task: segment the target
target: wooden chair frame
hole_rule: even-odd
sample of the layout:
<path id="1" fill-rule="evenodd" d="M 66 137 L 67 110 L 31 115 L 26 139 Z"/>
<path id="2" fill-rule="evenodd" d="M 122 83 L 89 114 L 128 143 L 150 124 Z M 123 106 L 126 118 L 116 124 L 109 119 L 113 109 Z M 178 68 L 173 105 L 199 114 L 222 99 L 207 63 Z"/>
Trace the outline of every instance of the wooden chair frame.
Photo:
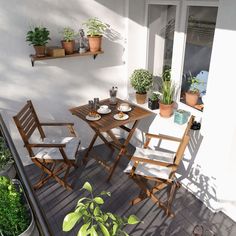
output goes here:
<path id="1" fill-rule="evenodd" d="M 71 136 L 76 137 L 76 133 L 73 127 L 74 123 L 40 123 L 32 103 L 30 100 L 27 103 L 13 118 L 21 136 L 23 140 L 25 146 L 32 160 L 35 164 L 37 166 L 42 170 L 41 176 L 38 182 L 34 185 L 34 189 L 37 189 L 43 186 L 51 177 L 55 179 L 58 183 L 65 187 L 66 189 L 71 190 L 72 186 L 67 183 L 67 178 L 71 167 L 77 168 L 76 160 L 69 160 L 66 154 L 64 149 L 66 146 L 66 144 L 60 144 L 52 143 L 54 144 L 34 143 L 30 143 L 29 139 L 37 128 L 41 138 L 43 141 L 46 136 L 43 130 L 43 126 L 50 126 L 54 127 L 63 126 L 67 126 L 69 132 Z M 58 148 L 60 152 L 63 159 L 60 160 L 56 160 L 36 158 L 33 149 L 35 148 Z M 60 177 L 61 173 L 64 173 L 64 177 Z M 78 152 L 79 143 L 77 150 Z"/>
<path id="2" fill-rule="evenodd" d="M 165 211 L 166 215 L 173 217 L 174 215 L 171 209 L 172 203 L 174 199 L 177 190 L 181 185 L 176 178 L 175 174 L 182 159 L 186 148 L 188 144 L 190 139 L 189 134 L 190 129 L 194 119 L 192 115 L 189 120 L 186 128 L 182 138 L 178 138 L 170 136 L 159 134 L 159 135 L 147 133 L 146 136 L 146 141 L 143 148 L 149 148 L 149 144 L 152 138 L 156 138 L 162 140 L 167 140 L 180 143 L 179 144 L 174 160 L 173 164 L 168 163 L 144 158 L 135 156 L 132 156 L 131 159 L 134 163 L 134 164 L 129 175 L 140 188 L 139 196 L 132 200 L 132 205 L 136 204 L 142 201 L 148 197 L 156 204 Z M 139 164 L 143 163 L 149 163 L 154 165 L 163 166 L 171 168 L 171 172 L 168 179 L 163 179 L 135 174 L 135 171 Z M 171 186 L 168 192 L 167 201 L 162 203 L 159 198 L 154 194 L 159 191 L 167 187 L 167 186 Z M 148 180 L 154 181 L 154 185 L 149 186 Z"/>

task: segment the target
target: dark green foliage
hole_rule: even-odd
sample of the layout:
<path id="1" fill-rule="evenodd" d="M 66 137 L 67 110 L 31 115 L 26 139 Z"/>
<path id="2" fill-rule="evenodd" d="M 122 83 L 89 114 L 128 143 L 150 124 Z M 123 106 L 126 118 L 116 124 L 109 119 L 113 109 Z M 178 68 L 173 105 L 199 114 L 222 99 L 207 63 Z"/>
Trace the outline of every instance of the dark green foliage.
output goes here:
<path id="1" fill-rule="evenodd" d="M 47 44 L 48 40 L 50 40 L 49 34 L 51 33 L 46 29 L 48 28 L 42 27 L 35 27 L 34 29 L 27 32 L 26 41 L 31 43 L 28 44 L 30 45 L 39 46 L 43 46 Z"/>
<path id="2" fill-rule="evenodd" d="M 3 137 L 0 137 L 0 171 L 4 169 L 7 165 L 13 162 L 11 153 Z"/>
<path id="3" fill-rule="evenodd" d="M 26 230 L 29 225 L 30 218 L 27 212 L 27 210 L 22 201 L 21 192 L 18 192 L 15 187 L 9 179 L 9 178 L 2 176 L 0 176 L 0 235 L 9 236 L 15 236 L 20 234 Z"/>

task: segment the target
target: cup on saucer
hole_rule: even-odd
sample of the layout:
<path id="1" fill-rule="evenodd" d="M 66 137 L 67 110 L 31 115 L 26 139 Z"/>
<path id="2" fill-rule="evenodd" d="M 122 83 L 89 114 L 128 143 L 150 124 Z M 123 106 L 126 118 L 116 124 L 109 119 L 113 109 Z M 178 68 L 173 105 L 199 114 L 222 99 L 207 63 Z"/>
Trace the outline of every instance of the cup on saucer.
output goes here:
<path id="1" fill-rule="evenodd" d="M 118 108 L 119 111 L 126 112 L 131 110 L 131 108 L 129 104 L 127 103 L 121 103 Z"/>
<path id="2" fill-rule="evenodd" d="M 102 114 L 106 114 L 110 112 L 112 110 L 110 110 L 108 105 L 101 105 L 97 111 L 98 113 Z"/>

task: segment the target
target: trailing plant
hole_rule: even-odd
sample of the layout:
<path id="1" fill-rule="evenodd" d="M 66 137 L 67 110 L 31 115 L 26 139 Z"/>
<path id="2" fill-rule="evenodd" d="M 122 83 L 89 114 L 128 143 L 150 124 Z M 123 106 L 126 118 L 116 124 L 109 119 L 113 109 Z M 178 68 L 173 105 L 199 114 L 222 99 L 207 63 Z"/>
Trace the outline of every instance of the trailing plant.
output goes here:
<path id="1" fill-rule="evenodd" d="M 46 45 L 51 38 L 49 36 L 50 33 L 48 29 L 44 27 L 39 26 L 35 27 L 35 28 L 28 31 L 26 37 L 26 41 L 29 42 L 29 45 L 38 46 L 42 46 Z"/>
<path id="2" fill-rule="evenodd" d="M 73 29 L 69 27 L 65 27 L 61 33 L 63 34 L 63 40 L 67 42 L 69 42 L 75 39 L 76 34 L 77 35 L 74 30 L 75 29 Z"/>
<path id="3" fill-rule="evenodd" d="M 108 25 L 104 23 L 96 17 L 88 19 L 85 23 L 84 21 L 83 26 L 84 24 L 87 28 L 87 35 L 92 36 L 99 36 L 103 35 L 105 31 L 108 27 Z"/>
<path id="4" fill-rule="evenodd" d="M 109 212 L 102 212 L 101 207 L 104 203 L 102 196 L 106 195 L 110 197 L 111 196 L 110 192 L 102 191 L 98 196 L 94 196 L 92 186 L 87 182 L 81 187 L 89 192 L 91 197 L 84 197 L 79 200 L 76 207 L 74 212 L 70 212 L 64 219 L 62 228 L 64 232 L 70 231 L 77 223 L 81 223 L 81 226 L 79 230 L 77 235 L 80 236 L 90 235 L 93 236 L 123 236 L 121 235 L 129 236 L 123 229 L 126 225 L 130 224 L 130 225 L 139 223 L 138 219 L 135 215 L 131 215 L 127 218 L 121 218 L 120 216 L 113 214 Z"/>
<path id="5" fill-rule="evenodd" d="M 151 73 L 147 70 L 143 69 L 135 69 L 130 78 L 132 87 L 137 91 L 137 93 L 141 94 L 145 94 L 151 87 L 153 82 L 153 77 Z"/>
<path id="6" fill-rule="evenodd" d="M 0 176 L 0 235 L 9 236 L 14 236 L 19 235 L 26 230 L 29 224 L 30 219 L 21 197 L 21 192 L 17 191 L 14 185 L 10 180 L 9 178 L 2 176 Z"/>
<path id="7" fill-rule="evenodd" d="M 12 155 L 3 137 L 0 137 L 0 171 L 5 169 L 6 166 L 12 163 L 13 163 Z"/>

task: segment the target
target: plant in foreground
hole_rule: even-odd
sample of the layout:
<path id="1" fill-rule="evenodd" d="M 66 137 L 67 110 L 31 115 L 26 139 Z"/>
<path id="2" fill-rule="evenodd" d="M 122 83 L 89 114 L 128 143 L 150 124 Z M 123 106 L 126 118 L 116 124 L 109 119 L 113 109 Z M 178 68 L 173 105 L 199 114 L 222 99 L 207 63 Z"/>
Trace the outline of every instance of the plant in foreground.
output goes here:
<path id="1" fill-rule="evenodd" d="M 113 214 L 109 212 L 102 212 L 101 207 L 104 203 L 102 196 L 106 195 L 111 196 L 111 192 L 102 191 L 98 196 L 94 196 L 93 193 L 92 187 L 87 181 L 82 188 L 86 190 L 90 193 L 91 197 L 90 198 L 86 197 L 81 198 L 78 202 L 74 212 L 71 212 L 65 216 L 63 223 L 63 231 L 66 232 L 70 231 L 77 223 L 81 223 L 81 226 L 78 232 L 77 236 L 84 236 L 88 235 L 93 236 L 119 236 L 123 235 L 128 236 L 128 235 L 123 229 L 126 225 L 130 224 L 130 225 L 139 223 L 138 219 L 135 215 L 131 215 L 127 218 L 123 218 L 117 215 Z"/>

